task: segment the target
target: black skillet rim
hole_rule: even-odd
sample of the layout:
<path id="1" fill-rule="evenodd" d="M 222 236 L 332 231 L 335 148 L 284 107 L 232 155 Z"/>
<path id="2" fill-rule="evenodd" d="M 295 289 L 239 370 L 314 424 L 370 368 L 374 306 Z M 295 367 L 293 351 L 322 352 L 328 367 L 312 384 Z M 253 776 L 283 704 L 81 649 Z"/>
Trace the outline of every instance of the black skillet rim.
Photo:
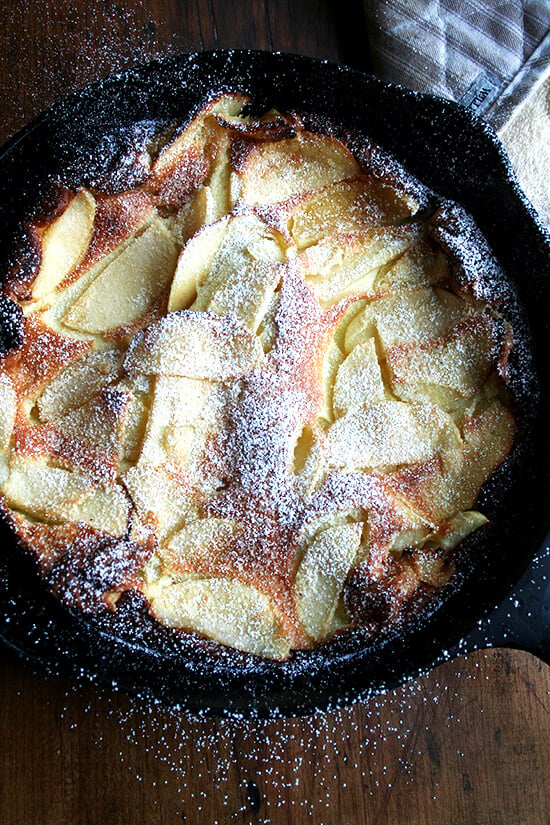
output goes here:
<path id="1" fill-rule="evenodd" d="M 150 97 L 171 75 L 170 106 L 184 106 L 178 81 L 185 78 L 188 85 L 204 83 L 213 91 L 262 87 L 266 104 L 323 113 L 339 108 L 337 90 L 358 103 L 376 100 L 381 114 L 372 120 L 358 106 L 339 122 L 367 131 L 375 142 L 387 148 L 424 183 L 444 197 L 452 196 L 473 213 L 499 259 L 517 286 L 533 330 L 542 394 L 537 412 L 533 415 L 531 437 L 514 469 L 513 492 L 531 486 L 529 498 L 521 507 L 522 529 L 518 531 L 518 518 L 511 517 L 517 504 L 505 494 L 499 508 L 507 517 L 472 543 L 480 548 L 506 540 L 509 545 L 522 540 L 528 549 L 508 557 L 504 575 L 495 576 L 491 565 L 476 569 L 476 582 L 457 583 L 437 613 L 410 634 L 387 639 L 374 650 L 357 639 L 338 661 L 324 660 L 323 652 L 310 659 L 310 666 L 286 674 L 278 667 L 244 658 L 242 670 L 227 677 L 223 655 L 211 669 L 196 659 L 186 673 L 181 651 L 151 651 L 145 636 L 140 646 L 113 636 L 111 629 L 69 614 L 31 582 L 32 572 L 25 561 L 7 551 L 0 573 L 3 624 L 0 636 L 23 656 L 55 672 L 67 671 L 190 708 L 212 712 L 303 713 L 322 707 L 343 704 L 409 677 L 443 660 L 448 649 L 504 597 L 537 550 L 548 525 L 548 495 L 550 458 L 543 450 L 540 435 L 548 413 L 547 368 L 538 342 L 548 335 L 549 323 L 542 306 L 550 295 L 550 241 L 518 185 L 498 139 L 482 121 L 456 104 L 390 85 L 355 70 L 295 55 L 242 51 L 200 53 L 163 58 L 92 84 L 60 101 L 8 142 L 0 156 L 0 170 L 23 156 L 23 172 L 28 180 L 33 168 L 28 149 L 37 136 L 50 133 L 102 99 L 111 102 L 111 126 L 118 125 L 125 106 L 113 113 L 113 107 L 145 92 Z M 20 615 L 21 601 L 30 595 L 38 612 L 29 623 Z M 535 275 L 529 286 L 521 283 L 522 255 Z M 512 217 L 520 241 L 515 248 L 503 226 Z M 413 136 L 403 140 L 395 126 L 407 122 L 413 126 Z M 301 91 L 309 96 L 303 106 L 279 104 L 290 96 L 295 102 Z M 435 166 L 432 158 L 429 173 L 417 167 L 427 163 L 434 146 L 439 157 Z M 153 101 L 164 117 L 169 107 L 165 97 Z M 61 146 L 60 163 L 71 158 L 71 145 Z M 485 180 L 479 178 L 479 153 L 487 162 Z M 141 605 L 129 604 L 129 614 L 140 617 Z M 2 189 L 0 207 L 11 205 Z M 471 174 L 461 178 L 465 163 Z M 420 135 L 429 135 L 433 143 L 423 141 Z"/>

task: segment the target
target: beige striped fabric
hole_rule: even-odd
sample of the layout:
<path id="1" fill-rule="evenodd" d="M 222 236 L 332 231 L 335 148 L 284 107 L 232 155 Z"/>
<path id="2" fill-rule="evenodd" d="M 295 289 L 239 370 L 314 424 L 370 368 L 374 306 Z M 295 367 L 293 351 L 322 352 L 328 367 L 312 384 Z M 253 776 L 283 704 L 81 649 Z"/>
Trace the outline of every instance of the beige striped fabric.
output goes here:
<path id="1" fill-rule="evenodd" d="M 533 84 L 533 76 L 525 77 L 532 72 L 538 74 L 550 60 L 550 0 L 453 0 L 365 0 L 372 58 L 376 73 L 383 78 L 416 89 L 440 95 L 472 106 L 480 114 L 487 112 L 521 72 L 528 84 Z"/>
<path id="2" fill-rule="evenodd" d="M 447 97 L 470 107 L 489 122 L 498 131 L 508 150 L 521 183 L 544 221 L 550 226 L 550 0 L 363 0 L 365 9 L 373 67 L 378 76 L 410 88 Z"/>

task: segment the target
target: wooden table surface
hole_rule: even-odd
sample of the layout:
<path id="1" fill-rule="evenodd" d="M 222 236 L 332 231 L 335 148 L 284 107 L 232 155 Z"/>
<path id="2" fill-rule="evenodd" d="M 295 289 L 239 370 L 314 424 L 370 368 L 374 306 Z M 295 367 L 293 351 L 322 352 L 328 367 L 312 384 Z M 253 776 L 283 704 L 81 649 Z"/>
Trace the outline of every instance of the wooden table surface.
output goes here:
<path id="1" fill-rule="evenodd" d="M 521 825 L 543 825 L 550 822 L 550 668 L 526 652 L 501 650 L 475 653 L 439 667 L 430 674 L 363 704 L 302 719 L 264 722 L 194 718 L 101 689 L 35 673 L 6 650 L 0 650 L 0 825 L 175 825 L 179 823 L 313 823 L 317 825 Z M 255 48 L 303 53 L 369 70 L 367 32 L 361 0 L 283 0 L 271 2 L 212 0 L 103 0 L 4 0 L 0 33 L 1 144 L 52 102 L 90 81 L 163 54 L 214 48 Z"/>

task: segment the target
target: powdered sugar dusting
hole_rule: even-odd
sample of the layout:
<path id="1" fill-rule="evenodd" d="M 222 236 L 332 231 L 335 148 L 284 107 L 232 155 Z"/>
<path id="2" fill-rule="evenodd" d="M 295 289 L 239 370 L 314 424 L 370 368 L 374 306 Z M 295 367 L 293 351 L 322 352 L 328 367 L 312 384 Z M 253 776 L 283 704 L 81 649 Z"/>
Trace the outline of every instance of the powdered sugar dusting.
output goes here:
<path id="1" fill-rule="evenodd" d="M 383 197 L 346 148 L 333 138 L 301 130 L 292 138 L 259 141 L 251 128 L 247 161 L 232 169 L 233 121 L 212 120 L 211 111 L 239 105 L 238 97 L 212 102 L 156 155 L 146 186 L 148 197 L 129 204 L 127 194 L 89 199 L 84 189 L 42 236 L 45 253 L 49 236 L 64 238 L 74 273 L 55 279 L 41 269 L 28 311 L 31 327 L 37 314 L 56 326 L 55 339 L 67 347 L 106 346 L 129 339 L 120 387 L 88 389 L 85 370 L 79 370 L 81 403 L 46 427 L 26 425 L 16 441 L 18 453 L 37 455 L 35 434 L 46 433 L 52 444 L 50 457 L 107 484 L 116 482 L 127 490 L 132 507 L 132 529 L 138 538 L 154 530 L 160 557 L 154 556 L 138 585 L 162 623 L 193 630 L 250 652 L 258 652 L 258 628 L 286 640 L 282 649 L 307 648 L 354 622 L 381 631 L 387 619 L 372 620 L 363 609 L 349 613 L 348 576 L 361 563 L 373 586 L 391 591 L 393 605 L 386 622 L 399 622 L 403 606 L 435 580 L 432 566 L 413 554 L 455 528 L 427 517 L 425 500 L 442 498 L 434 484 L 425 492 L 418 469 L 440 457 L 442 475 L 464 462 L 462 434 L 486 399 L 471 400 L 493 370 L 493 346 L 474 346 L 473 365 L 468 334 L 473 298 L 467 282 L 462 297 L 446 297 L 442 289 L 391 286 L 391 271 L 426 231 L 423 217 L 412 213 L 401 227 L 406 200 L 395 193 L 395 226 L 372 228 L 368 196 Z M 379 394 L 360 396 L 352 388 L 363 379 L 361 359 L 342 372 L 336 358 L 328 375 L 323 366 L 329 346 L 342 352 L 334 339 L 350 308 L 356 313 L 349 331 L 339 331 L 340 346 L 350 351 L 367 336 L 380 377 Z M 355 198 L 356 233 L 339 235 L 340 221 L 302 249 L 293 240 L 303 196 L 322 224 L 323 209 L 345 212 Z M 157 376 L 137 463 L 128 467 L 125 419 L 139 376 Z M 188 522 L 213 517 L 234 521 L 233 539 L 222 553 L 210 541 L 200 551 L 200 577 L 181 538 Z M 419 489 L 404 508 L 405 484 L 372 487 L 385 494 L 384 506 L 371 504 L 369 484 L 358 489 L 356 474 L 394 474 L 404 467 L 415 471 Z M 4 488 L 10 502 L 34 515 L 76 512 L 79 501 L 64 502 L 67 495 L 61 487 L 55 497 L 54 469 L 50 471 L 54 492 L 38 510 L 10 479 Z M 333 525 L 317 538 L 310 498 L 330 489 Z M 90 239 L 83 245 L 70 217 L 90 202 L 98 215 L 99 231 L 86 223 Z M 273 317 L 274 343 L 265 353 L 256 333 L 277 289 L 278 297 Z M 268 227 L 250 205 L 282 201 L 278 229 Z M 213 613 L 234 610 L 236 624 L 250 622 L 250 642 L 223 622 L 208 623 Z M 350 386 L 346 414 L 331 406 L 330 396 L 338 381 Z M 454 518 L 470 499 L 460 495 L 457 471 L 452 475 L 458 494 L 448 500 L 444 515 Z M 390 284 L 388 297 L 379 299 L 372 287 L 381 272 Z M 186 198 L 167 184 L 183 168 Z M 69 356 L 56 356 L 47 374 L 58 375 Z M 203 393 L 205 382 L 225 386 L 226 394 Z M 333 564 L 338 570 L 338 586 L 324 587 Z M 177 310 L 152 321 L 161 309 L 176 301 Z M 26 382 L 19 404 L 35 401 Z M 352 177 L 353 187 L 334 189 L 333 182 Z M 453 409 L 463 398 L 471 401 L 472 412 Z M 348 272 L 348 250 L 362 250 Z M 57 378 L 51 394 L 63 396 L 63 380 Z M 300 610 L 320 611 L 310 625 Z M 279 644 L 266 638 L 263 649 L 279 651 Z M 490 446 L 487 468 L 501 456 Z M 178 261 L 178 250 L 187 234 L 192 237 Z M 465 278 L 479 281 L 468 260 Z M 329 479 L 339 470 L 340 495 Z M 473 491 L 485 478 L 485 470 L 471 481 Z M 351 548 L 337 563 L 338 544 Z M 118 592 L 104 594 L 107 605 L 118 599 Z M 198 160 L 201 175 L 187 174 Z M 160 501 L 154 492 L 158 482 L 164 487 Z M 31 471 L 49 475 L 47 465 Z M 103 518 L 100 503 L 93 522 Z M 260 606 L 254 619 L 254 592 Z"/>
<path id="2" fill-rule="evenodd" d="M 314 403 L 312 398 L 308 391 L 304 392 L 304 388 L 300 387 L 298 392 L 290 393 L 293 397 L 292 406 L 297 407 L 302 411 L 297 417 L 290 416 L 285 426 L 287 436 L 292 431 L 292 436 L 302 440 L 305 444 L 308 438 L 302 438 L 301 434 L 294 431 L 296 429 L 300 429 L 299 424 L 301 415 L 306 415 L 304 411 L 308 410 L 307 415 L 311 412 Z M 285 524 L 294 525 L 299 522 L 295 515 L 301 509 L 296 507 L 296 497 L 292 488 L 292 484 L 290 484 L 288 491 L 280 490 L 280 501 L 278 505 L 278 512 L 281 516 L 281 527 Z M 264 444 L 261 443 L 262 439 L 258 432 L 257 437 L 252 438 L 250 444 L 254 450 L 258 450 L 258 454 L 263 456 L 267 459 L 271 459 L 271 455 L 268 455 L 269 451 Z M 268 463 L 268 472 L 265 472 L 265 467 L 258 471 L 258 475 L 252 474 L 248 483 L 252 487 L 254 483 L 254 479 L 261 475 L 264 481 L 264 491 L 265 489 L 265 478 L 273 474 L 269 469 L 269 460 Z M 282 375 L 284 371 L 282 363 L 286 360 L 290 368 L 287 366 L 286 371 L 290 373 L 293 364 L 296 364 L 296 360 L 292 356 L 289 358 L 286 352 L 285 356 L 280 358 L 281 364 L 280 374 Z M 274 420 L 275 414 L 274 409 L 270 409 L 268 404 L 262 411 L 262 416 L 269 422 Z M 288 463 L 288 458 L 292 451 L 286 449 L 278 452 L 279 456 L 284 456 L 285 461 Z M 277 350 L 276 339 L 275 346 L 269 356 L 274 364 Z M 388 380 L 387 364 L 383 364 L 384 368 L 384 381 Z M 246 510 L 245 502 L 242 501 L 240 513 L 245 514 Z M 359 518 L 362 514 L 350 513 L 348 517 L 355 518 Z M 281 324 L 281 332 L 284 326 L 282 322 L 284 316 L 282 312 L 279 318 Z M 262 388 L 264 390 L 268 388 L 259 382 L 258 389 Z M 380 274 L 381 279 L 385 278 L 388 273 L 382 272 Z M 190 71 L 194 71 L 191 60 L 189 64 Z M 343 474 L 347 476 L 346 483 L 349 481 L 349 472 Z M 489 291 L 487 294 L 491 299 L 494 294 Z M 223 500 L 223 493 L 219 497 L 220 504 Z M 321 334 L 321 338 L 325 341 L 328 339 Z M 379 356 L 380 354 L 379 341 L 377 345 Z M 172 478 L 176 478 L 171 469 Z M 280 442 L 274 446 L 280 447 Z M 307 341 L 304 345 L 307 350 Z M 231 57 L 227 60 L 231 63 Z M 377 512 L 373 507 L 373 513 Z M 278 354 L 282 355 L 281 350 Z M 269 346 L 265 349 L 269 350 Z M 269 443 L 269 438 L 266 442 Z M 251 384 L 253 379 L 251 378 Z"/>

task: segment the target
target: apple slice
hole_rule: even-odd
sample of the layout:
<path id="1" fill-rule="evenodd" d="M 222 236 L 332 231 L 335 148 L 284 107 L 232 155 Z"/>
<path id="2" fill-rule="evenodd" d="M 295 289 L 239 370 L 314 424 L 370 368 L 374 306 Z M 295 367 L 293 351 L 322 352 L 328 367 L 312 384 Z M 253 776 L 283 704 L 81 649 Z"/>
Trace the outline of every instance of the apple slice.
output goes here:
<path id="1" fill-rule="evenodd" d="M 230 217 L 227 229 L 219 246 L 209 264 L 209 275 L 198 284 L 197 298 L 191 309 L 203 311 L 209 308 L 212 300 L 221 292 L 220 301 L 230 305 L 244 304 L 244 296 L 239 302 L 239 294 L 245 295 L 248 279 L 240 274 L 252 268 L 252 276 L 257 285 L 258 279 L 258 266 L 254 271 L 254 264 L 261 263 L 266 267 L 266 275 L 262 280 L 269 284 L 276 279 L 277 271 L 272 267 L 267 267 L 266 264 L 280 264 L 285 260 L 284 243 L 278 232 L 270 227 L 253 213 L 249 212 Z M 273 293 L 270 287 L 267 291 L 270 298 Z"/>
<path id="2" fill-rule="evenodd" d="M 225 559 L 234 547 L 237 539 L 243 534 L 244 527 L 231 519 L 215 518 L 203 518 L 186 525 L 173 536 L 161 552 L 163 563 L 171 574 L 194 573 L 210 574 L 219 563 Z"/>
<path id="3" fill-rule="evenodd" d="M 135 373 L 171 375 L 219 381 L 243 377 L 263 362 L 264 355 L 260 340 L 251 333 L 234 317 L 187 311 L 181 311 L 162 318 L 136 334 L 131 341 L 123 368 L 130 374 Z"/>
<path id="4" fill-rule="evenodd" d="M 434 523 L 443 522 L 474 506 L 482 485 L 511 450 L 515 433 L 515 425 L 513 415 L 498 399 L 466 423 L 463 430 L 463 449 L 444 451 L 438 460 L 430 461 L 423 467 L 405 468 L 391 477 L 391 484 L 399 496 L 405 498 L 413 509 Z M 441 546 L 446 547 L 442 539 Z"/>
<path id="5" fill-rule="evenodd" d="M 471 507 L 474 503 L 481 485 L 488 479 L 495 469 L 509 453 L 512 448 L 515 435 L 515 422 L 511 411 L 496 399 L 484 410 L 468 421 L 464 427 L 464 457 L 463 482 L 465 492 L 469 486 L 463 506 L 458 509 L 464 510 Z"/>
<path id="6" fill-rule="evenodd" d="M 298 120 L 295 116 L 283 115 L 275 109 L 271 109 L 257 118 L 243 114 L 245 104 L 241 102 L 240 108 L 236 110 L 236 104 L 232 104 L 233 112 L 213 109 L 212 111 L 219 123 L 237 134 L 256 141 L 269 140 L 273 141 L 294 136 Z"/>
<path id="7" fill-rule="evenodd" d="M 319 413 L 319 417 L 330 423 L 334 420 L 333 397 L 335 380 L 339 369 L 344 359 L 344 355 L 335 340 L 331 339 L 326 350 L 322 363 L 321 376 L 322 385 L 324 389 L 323 396 L 323 405 Z"/>
<path id="8" fill-rule="evenodd" d="M 181 249 L 208 221 L 207 216 L 209 208 L 207 191 L 206 187 L 202 186 L 195 190 L 183 204 L 178 207 L 177 211 L 173 215 L 171 208 L 168 213 L 164 218 L 166 226 L 169 230 L 177 246 Z"/>
<path id="9" fill-rule="evenodd" d="M 163 439 L 163 447 L 165 451 L 166 460 L 176 466 L 181 468 L 186 467 L 193 456 L 193 453 L 198 451 L 197 441 L 199 441 L 195 427 L 189 425 L 179 424 L 168 424 L 164 430 Z"/>
<path id="10" fill-rule="evenodd" d="M 130 508 L 128 497 L 120 485 L 115 485 L 107 487 L 99 487 L 94 490 L 79 504 L 75 511 L 74 519 L 88 524 L 104 533 L 119 537 L 124 536 L 128 532 Z"/>
<path id="11" fill-rule="evenodd" d="M 333 396 L 333 407 L 335 415 L 339 416 L 386 399 L 385 388 L 373 338 L 369 338 L 364 342 L 356 346 L 339 367 L 335 378 Z"/>
<path id="12" fill-rule="evenodd" d="M 352 321 L 346 330 L 345 347 L 348 352 L 358 343 L 373 334 L 374 324 L 378 331 L 384 350 L 396 346 L 427 343 L 438 339 L 448 334 L 454 325 L 473 315 L 473 309 L 469 303 L 448 290 L 421 287 L 417 289 L 412 289 L 385 296 L 371 302 Z"/>
<path id="13" fill-rule="evenodd" d="M 20 456 L 12 456 L 10 463 L 10 475 L 3 489 L 6 500 L 10 506 L 43 521 L 54 521 L 73 520 L 77 514 L 79 504 L 92 489 L 93 483 L 90 477 L 77 471 L 68 471 L 64 469 L 50 466 L 42 461 Z"/>
<path id="14" fill-rule="evenodd" d="M 222 644 L 256 655 L 278 660 L 286 659 L 291 648 L 282 630 L 282 623 L 271 600 L 255 588 L 242 582 L 225 578 L 198 578 L 190 576 L 175 581 L 163 580 L 147 589 L 146 594 L 150 602 L 152 613 L 161 623 L 201 634 Z"/>
<path id="15" fill-rule="evenodd" d="M 17 405 L 17 397 L 13 383 L 7 374 L 0 374 L 0 453 L 7 451 L 10 445 L 12 435 L 15 422 Z"/>
<path id="16" fill-rule="evenodd" d="M 376 325 L 383 347 L 387 350 L 392 347 L 401 345 L 426 344 L 447 335 L 455 325 L 467 320 L 475 313 L 470 303 L 450 291 L 437 288 L 420 288 L 399 293 L 392 298 L 379 301 L 372 307 L 376 317 Z"/>
<path id="17" fill-rule="evenodd" d="M 229 141 L 229 133 L 217 120 L 216 115 L 224 115 L 226 111 L 230 117 L 235 117 L 249 99 L 241 95 L 225 95 L 218 100 L 209 103 L 182 131 L 167 142 L 160 152 L 154 164 L 147 184 L 148 188 L 158 192 L 163 199 L 173 203 L 186 194 L 205 183 L 211 169 L 211 165 L 220 151 Z"/>
<path id="18" fill-rule="evenodd" d="M 115 239 L 111 236 L 99 243 L 99 250 L 90 249 L 81 265 L 74 272 L 72 277 L 65 280 L 61 287 L 49 300 L 49 305 L 42 314 L 43 321 L 51 328 L 67 337 L 68 329 L 64 322 L 64 318 L 93 282 L 126 251 L 145 230 L 150 223 L 156 219 L 156 213 L 148 208 L 129 215 L 128 223 L 121 235 L 118 225 Z M 98 235 L 108 234 L 107 229 L 98 230 Z M 80 333 L 80 337 L 90 339 L 86 333 Z M 107 219 L 114 216 L 106 215 L 102 216 Z M 122 216 L 116 215 L 115 220 L 119 220 Z M 92 242 L 95 248 L 94 238 Z M 76 331 L 73 335 L 77 337 Z"/>
<path id="19" fill-rule="evenodd" d="M 32 288 L 32 297 L 36 300 L 43 300 L 48 298 L 65 278 L 83 258 L 87 250 L 92 236 L 96 206 L 94 198 L 90 192 L 82 189 L 76 193 L 60 216 L 44 230 L 41 240 L 41 263 L 39 271 Z"/>
<path id="20" fill-rule="evenodd" d="M 258 329 L 269 308 L 276 289 L 281 280 L 284 265 L 265 261 L 259 261 L 238 270 L 230 270 L 227 277 L 215 291 L 206 308 L 210 311 L 222 316 L 231 313 L 243 323 L 250 330 L 255 333 Z"/>
<path id="21" fill-rule="evenodd" d="M 228 141 L 224 141 L 223 146 L 219 152 L 212 165 L 208 183 L 205 188 L 206 198 L 206 209 L 205 220 L 209 223 L 217 221 L 230 212 L 232 208 L 231 197 L 231 177 L 232 171 L 230 161 L 230 145 Z"/>
<path id="22" fill-rule="evenodd" d="M 180 253 L 169 297 L 168 311 L 172 312 L 188 308 L 196 298 L 197 288 L 206 279 L 217 251 L 222 243 L 228 227 L 228 217 L 204 227 L 189 240 Z"/>
<path id="23" fill-rule="evenodd" d="M 459 513 L 441 527 L 434 539 L 438 547 L 448 551 L 453 549 L 467 536 L 481 526 L 488 523 L 488 519 L 481 513 L 477 511 L 468 511 Z"/>
<path id="24" fill-rule="evenodd" d="M 325 529 L 315 537 L 307 549 L 298 569 L 294 585 L 297 615 L 309 637 L 317 643 L 325 638 L 330 628 L 346 578 L 355 560 L 361 539 L 363 523 L 341 525 Z"/>
<path id="25" fill-rule="evenodd" d="M 392 263 L 389 268 L 381 273 L 376 282 L 376 289 L 381 291 L 435 285 L 448 283 L 450 276 L 450 265 L 447 258 L 439 246 L 427 235 L 423 235 L 400 257 Z"/>
<path id="26" fill-rule="evenodd" d="M 401 465 L 427 461 L 445 449 L 460 449 L 462 443 L 459 432 L 451 417 L 437 406 L 416 404 L 412 405 L 394 401 L 382 401 L 360 410 L 354 409 L 331 426 L 327 434 L 327 460 L 330 466 L 349 469 L 386 469 Z"/>
<path id="27" fill-rule="evenodd" d="M 344 235 L 326 237 L 313 246 L 306 249 L 299 255 L 298 262 L 306 279 L 322 306 L 330 306 L 348 295 L 372 292 L 380 268 L 388 265 L 391 261 L 404 253 L 416 239 L 420 230 L 415 226 L 408 225 L 399 227 L 380 227 L 363 232 Z"/>
<path id="28" fill-rule="evenodd" d="M 240 196 L 240 202 L 251 205 L 280 202 L 289 198 L 343 179 L 356 177 L 360 171 L 359 166 L 350 151 L 338 141 L 329 137 L 304 132 L 299 133 L 296 137 L 276 142 L 258 143 L 252 146 L 243 163 L 237 170 L 241 175 L 242 186 Z"/>
<path id="29" fill-rule="evenodd" d="M 63 417 L 69 412 L 89 403 L 98 392 L 116 381 L 122 369 L 124 354 L 118 350 L 106 350 L 108 351 L 86 353 L 83 358 L 70 364 L 49 383 L 42 394 L 37 400 L 40 421 L 54 421 Z"/>
<path id="30" fill-rule="evenodd" d="M 266 309 L 257 331 L 258 336 L 261 341 L 264 352 L 268 352 L 274 347 L 278 334 L 278 326 L 276 320 L 280 304 L 280 292 L 275 291 Z"/>
<path id="31" fill-rule="evenodd" d="M 177 457 L 176 464 L 186 464 L 185 458 L 190 448 L 193 435 L 193 427 L 201 417 L 203 409 L 216 386 L 212 382 L 177 376 L 165 376 L 159 375 L 155 382 L 153 397 L 139 461 L 151 464 L 162 464 Z"/>
<path id="32" fill-rule="evenodd" d="M 72 329 L 95 334 L 105 333 L 110 330 L 132 324 L 140 319 L 168 289 L 175 272 L 177 261 L 177 249 L 172 237 L 160 219 L 156 219 L 147 226 L 144 232 L 135 238 L 92 282 L 64 317 L 63 322 Z"/>
<path id="33" fill-rule="evenodd" d="M 306 499 L 318 488 L 325 470 L 325 458 L 324 454 L 325 436 L 320 427 L 312 425 L 305 425 L 295 445 L 293 460 L 293 468 L 296 478 L 296 485 L 301 496 Z"/>
<path id="34" fill-rule="evenodd" d="M 177 476 L 170 472 L 165 466 L 141 463 L 127 470 L 123 477 L 124 484 L 136 509 L 137 514 L 143 524 L 151 524 L 160 540 L 181 527 L 194 507 L 194 501 L 188 489 Z"/>
<path id="35" fill-rule="evenodd" d="M 241 122 L 241 114 L 244 108 L 250 101 L 250 97 L 244 94 L 227 92 L 223 94 L 209 105 L 208 109 L 209 113 L 216 117 L 216 119 L 222 123 L 226 122 L 231 123 L 237 121 Z"/>
<path id="36" fill-rule="evenodd" d="M 405 401 L 419 400 L 438 404 L 444 407 L 453 406 L 459 399 L 472 397 L 481 387 L 495 367 L 497 358 L 499 333 L 497 322 L 486 314 L 477 314 L 452 327 L 448 335 L 437 340 L 420 343 L 414 347 L 407 345 L 391 347 L 386 352 L 387 362 L 391 372 L 392 389 L 396 396 Z"/>
<path id="37" fill-rule="evenodd" d="M 390 224 L 411 215 L 417 204 L 405 195 L 397 192 L 393 187 L 387 186 L 374 177 L 361 176 L 351 180 L 339 181 L 307 194 L 302 198 L 290 214 L 288 228 L 293 239 L 299 249 L 309 246 L 328 236 L 367 230 L 375 226 Z"/>

